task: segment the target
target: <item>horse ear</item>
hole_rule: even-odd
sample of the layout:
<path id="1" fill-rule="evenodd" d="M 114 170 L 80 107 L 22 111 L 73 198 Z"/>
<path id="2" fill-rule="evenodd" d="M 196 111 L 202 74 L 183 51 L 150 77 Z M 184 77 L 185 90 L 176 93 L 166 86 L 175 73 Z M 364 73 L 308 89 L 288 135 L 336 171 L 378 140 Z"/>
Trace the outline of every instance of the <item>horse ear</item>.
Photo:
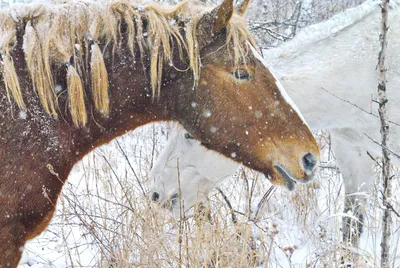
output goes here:
<path id="1" fill-rule="evenodd" d="M 224 0 L 222 4 L 218 7 L 216 8 L 217 10 L 215 21 L 213 27 L 213 33 L 216 34 L 226 27 L 233 13 L 233 0 Z"/>
<path id="2" fill-rule="evenodd" d="M 201 48 L 211 43 L 215 36 L 216 36 L 224 29 L 225 29 L 229 21 L 232 16 L 234 10 L 233 5 L 233 0 L 224 0 L 223 3 L 210 12 L 203 15 L 199 21 L 197 28 L 197 35 L 199 42 L 199 47 Z"/>
<path id="3" fill-rule="evenodd" d="M 247 9 L 250 2 L 250 0 L 244 0 L 241 4 L 236 7 L 236 10 L 239 15 L 243 16 L 245 13 Z"/>

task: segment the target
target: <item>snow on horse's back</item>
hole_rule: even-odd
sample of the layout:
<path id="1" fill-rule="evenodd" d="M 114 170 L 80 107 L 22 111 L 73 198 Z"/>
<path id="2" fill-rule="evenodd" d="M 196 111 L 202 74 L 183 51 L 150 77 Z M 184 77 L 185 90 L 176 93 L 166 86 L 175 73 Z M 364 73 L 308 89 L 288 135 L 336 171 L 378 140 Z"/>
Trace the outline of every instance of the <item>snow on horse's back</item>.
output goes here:
<path id="1" fill-rule="evenodd" d="M 294 39 L 277 48 L 268 50 L 264 53 L 266 61 L 288 91 L 305 117 L 311 128 L 332 130 L 343 129 L 357 129 L 361 134 L 365 132 L 374 139 L 380 141 L 379 124 L 379 117 L 368 114 L 371 110 L 373 114 L 377 115 L 377 104 L 373 103 L 372 99 L 377 97 L 378 73 L 376 68 L 379 50 L 380 14 L 379 1 L 368 1 L 361 5 L 343 12 L 324 22 L 310 26 L 301 31 Z M 388 46 L 386 59 L 387 73 L 388 113 L 389 119 L 393 122 L 390 126 L 391 141 L 390 146 L 392 150 L 399 152 L 400 148 L 398 141 L 400 132 L 400 92 L 396 89 L 400 88 L 400 54 L 396 52 L 400 46 L 400 17 L 400 8 L 398 2 L 393 1 L 389 12 L 389 27 Z M 365 140 L 370 151 L 379 154 L 381 149 L 370 141 Z"/>

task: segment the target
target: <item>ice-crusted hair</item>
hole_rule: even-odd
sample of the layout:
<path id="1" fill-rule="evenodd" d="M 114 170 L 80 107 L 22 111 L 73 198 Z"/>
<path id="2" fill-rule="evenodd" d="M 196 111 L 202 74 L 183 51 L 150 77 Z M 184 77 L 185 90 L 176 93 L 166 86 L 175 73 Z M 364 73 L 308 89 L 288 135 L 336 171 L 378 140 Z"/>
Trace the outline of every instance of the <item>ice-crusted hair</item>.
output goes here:
<path id="1" fill-rule="evenodd" d="M 150 74 L 153 97 L 160 93 L 163 64 L 172 62 L 173 46 L 178 49 L 180 56 L 188 54 L 188 61 L 196 83 L 200 74 L 200 58 L 198 36 L 198 23 L 204 14 L 211 11 L 212 7 L 205 7 L 193 1 L 186 1 L 174 6 L 168 6 L 154 3 L 143 5 L 126 0 L 98 1 L 81 0 L 55 4 L 40 3 L 21 5 L 6 9 L 0 9 L 0 51 L 1 55 L 0 76 L 4 82 L 6 93 L 10 101 L 14 100 L 20 109 L 26 109 L 14 63 L 12 51 L 17 42 L 17 34 L 24 31 L 24 51 L 27 65 L 34 88 L 45 111 L 57 118 L 58 106 L 52 67 L 66 65 L 67 70 L 68 104 L 74 125 L 83 126 L 87 123 L 87 112 L 85 106 L 85 94 L 82 79 L 84 66 L 83 53 L 85 47 L 91 50 L 90 61 L 92 96 L 95 109 L 105 116 L 109 115 L 108 76 L 103 55 L 98 43 L 112 45 L 115 52 L 121 39 L 121 23 L 125 23 L 127 34 L 127 46 L 132 55 L 139 53 L 142 57 L 146 51 L 150 58 Z M 227 25 L 226 42 L 232 62 L 236 65 L 243 61 L 249 51 L 249 42 L 254 45 L 254 41 L 243 18 L 235 13 Z M 144 31 L 144 21 L 147 27 Z"/>

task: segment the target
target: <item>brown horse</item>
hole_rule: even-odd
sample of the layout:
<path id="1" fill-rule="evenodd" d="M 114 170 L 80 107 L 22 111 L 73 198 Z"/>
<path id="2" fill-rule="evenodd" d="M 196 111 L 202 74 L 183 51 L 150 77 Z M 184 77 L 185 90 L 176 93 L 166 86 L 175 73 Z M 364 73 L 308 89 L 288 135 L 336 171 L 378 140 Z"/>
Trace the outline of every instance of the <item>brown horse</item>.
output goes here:
<path id="1" fill-rule="evenodd" d="M 319 160 L 319 150 L 310 131 L 274 77 L 262 63 L 242 17 L 234 11 L 233 0 L 226 0 L 218 7 L 211 9 L 189 2 L 168 8 L 152 4 L 146 6 L 132 5 L 128 0 L 118 0 L 107 3 L 86 1 L 55 5 L 26 5 L 13 10 L 0 10 L 0 50 L 1 54 L 0 77 L 0 89 L 0 267 L 17 267 L 25 242 L 41 233 L 51 220 L 59 194 L 73 165 L 91 150 L 139 126 L 158 120 L 177 120 L 208 148 L 219 152 L 264 174 L 275 183 L 291 187 L 295 181 L 306 182 L 312 177 Z"/>

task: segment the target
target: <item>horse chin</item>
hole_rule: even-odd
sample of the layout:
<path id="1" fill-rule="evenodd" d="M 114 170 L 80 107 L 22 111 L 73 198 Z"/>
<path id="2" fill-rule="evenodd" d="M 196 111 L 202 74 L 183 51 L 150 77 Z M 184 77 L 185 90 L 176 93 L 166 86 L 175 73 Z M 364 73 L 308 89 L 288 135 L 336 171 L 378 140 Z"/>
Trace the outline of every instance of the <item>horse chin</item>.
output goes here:
<path id="1" fill-rule="evenodd" d="M 277 173 L 278 178 L 272 179 L 271 178 L 271 182 L 272 182 L 276 181 L 278 185 L 284 186 L 290 191 L 291 191 L 295 190 L 297 182 L 298 183 L 302 183 L 304 184 L 310 182 L 313 178 L 315 174 L 315 171 L 310 174 L 305 174 L 305 178 L 300 179 L 293 176 L 286 168 L 281 165 L 274 165 L 274 168 Z"/>
<path id="2" fill-rule="evenodd" d="M 160 206 L 164 209 L 170 212 L 175 219 L 180 219 L 181 215 L 182 216 L 180 212 L 180 201 L 176 193 L 168 198 L 163 198 L 165 199 L 160 202 Z M 188 216 L 185 212 L 183 215 L 183 216 L 187 217 Z"/>
<path id="3" fill-rule="evenodd" d="M 274 165 L 274 167 L 277 172 L 278 177 L 276 180 L 280 183 L 277 183 L 286 188 L 290 191 L 294 191 L 296 189 L 296 185 L 298 180 L 293 177 L 285 168 L 280 165 Z"/>
<path id="4" fill-rule="evenodd" d="M 161 203 L 161 207 L 166 210 L 171 211 L 173 210 L 173 207 L 170 201 L 166 201 Z"/>
<path id="5" fill-rule="evenodd" d="M 171 199 L 167 198 L 162 198 L 164 199 L 160 200 L 157 202 L 160 206 L 162 208 L 168 211 L 172 212 L 174 207 L 174 205 Z"/>

